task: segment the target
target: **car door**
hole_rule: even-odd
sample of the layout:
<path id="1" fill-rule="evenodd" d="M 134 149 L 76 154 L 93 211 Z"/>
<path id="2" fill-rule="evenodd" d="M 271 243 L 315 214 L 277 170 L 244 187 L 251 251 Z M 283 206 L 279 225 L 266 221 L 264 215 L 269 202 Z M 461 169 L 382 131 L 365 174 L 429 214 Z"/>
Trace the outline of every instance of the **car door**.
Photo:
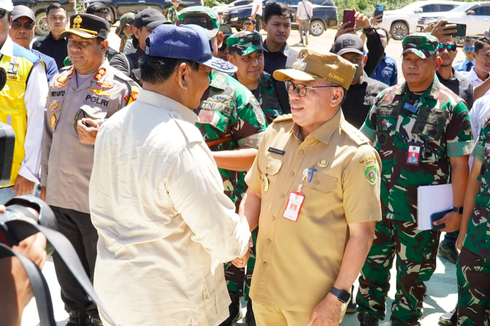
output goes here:
<path id="1" fill-rule="evenodd" d="M 488 30 L 490 23 L 490 3 L 484 3 L 479 6 L 473 9 L 475 15 L 470 15 L 472 19 L 472 23 L 467 26 L 467 34 L 472 35 L 483 34 L 484 31 Z M 468 32 L 468 28 L 470 29 Z"/>

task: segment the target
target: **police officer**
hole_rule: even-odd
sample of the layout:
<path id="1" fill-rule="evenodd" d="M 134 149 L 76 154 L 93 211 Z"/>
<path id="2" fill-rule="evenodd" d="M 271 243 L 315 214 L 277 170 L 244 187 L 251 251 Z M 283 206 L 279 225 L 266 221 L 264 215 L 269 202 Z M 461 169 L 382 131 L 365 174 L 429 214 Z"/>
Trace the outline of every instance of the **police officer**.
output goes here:
<path id="1" fill-rule="evenodd" d="M 268 124 L 272 123 L 274 119 L 283 113 L 279 103 L 277 93 L 273 84 L 272 76 L 264 71 L 264 49 L 262 45 L 262 39 L 260 34 L 256 32 L 252 32 L 242 31 L 227 38 L 227 45 L 229 50 L 228 61 L 235 65 L 238 69 L 234 77 L 243 85 L 247 87 L 254 95 L 258 101 L 266 117 Z"/>
<path id="2" fill-rule="evenodd" d="M 10 0 L 0 0 L 0 50 L 1 54 L 0 65 L 7 73 L 7 81 L 0 93 L 0 122 L 7 123 L 13 127 L 16 137 L 10 183 L 5 187 L 0 187 L 0 204 L 4 203 L 16 195 L 23 195 L 31 193 L 39 179 L 39 173 L 41 153 L 41 146 L 45 97 L 48 87 L 45 70 L 38 57 L 23 47 L 13 42 L 9 34 L 9 25 L 11 13 L 14 7 Z"/>
<path id="3" fill-rule="evenodd" d="M 332 53 L 303 49 L 291 69 L 282 69 L 274 72 L 274 79 L 285 82 L 291 104 L 291 114 L 278 117 L 265 132 L 253 165 L 246 177 L 246 182 L 249 187 L 240 207 L 240 214 L 246 216 L 252 231 L 258 225 L 260 229 L 257 242 L 257 255 L 251 289 L 254 313 L 258 325 L 339 325 L 350 296 L 349 291 L 362 266 L 373 238 L 375 221 L 381 220 L 381 210 L 379 197 L 380 185 L 380 158 L 364 136 L 345 120 L 340 106 L 346 91 L 351 84 L 356 68 L 346 60 Z M 243 263 L 240 258 L 233 263 Z"/>
<path id="4" fill-rule="evenodd" d="M 224 73 L 213 71 L 210 76 L 210 86 L 204 94 L 197 112 L 201 120 L 196 125 L 200 130 L 212 152 L 223 180 L 225 192 L 238 207 L 246 188 L 244 181 L 245 172 L 249 169 L 257 152 L 257 148 L 262 132 L 266 127 L 265 117 L 256 99 L 248 89 L 232 77 Z M 192 7 L 179 12 L 177 24 L 198 24 L 208 29 L 208 35 L 213 46 L 213 56 L 217 57 L 223 41 L 223 33 L 219 30 L 220 26 L 217 14 L 209 8 L 203 7 Z M 233 321 L 239 315 L 239 298 L 243 293 L 244 268 L 239 270 L 229 262 L 226 266 L 225 276 L 232 301 L 230 308 L 230 317 L 221 325 L 231 325 Z M 223 61 L 222 68 L 231 64 Z M 232 65 L 231 73 L 236 72 L 236 68 Z"/>
<path id="5" fill-rule="evenodd" d="M 63 68 L 50 85 L 45 111 L 45 124 L 43 142 L 42 171 L 42 191 L 41 196 L 52 208 L 57 218 L 59 229 L 72 243 L 89 277 L 93 275 L 96 255 L 97 233 L 91 222 L 89 213 L 88 188 L 93 162 L 94 143 L 100 125 L 114 113 L 135 99 L 137 95 L 138 87 L 133 81 L 110 66 L 104 58 L 108 47 L 107 37 L 110 27 L 106 20 L 90 14 L 79 14 L 70 17 L 70 28 L 61 35 L 68 37 L 68 54 L 74 66 Z M 96 306 L 87 299 L 84 291 L 58 256 L 54 254 L 55 269 L 62 292 L 62 298 L 70 317 L 68 325 L 101 325 Z"/>
<path id="6" fill-rule="evenodd" d="M 490 290 L 489 286 L 490 272 L 490 243 L 486 239 L 490 225 L 489 218 L 490 194 L 489 190 L 490 178 L 490 152 L 489 148 L 490 132 L 490 115 L 487 115 L 480 132 L 478 141 L 473 151 L 474 159 L 466 191 L 465 206 L 459 235 L 455 246 L 461 251 L 457 264 L 458 294 L 458 325 L 487 325 L 490 314 Z"/>
<path id="7" fill-rule="evenodd" d="M 362 326 L 377 325 L 385 316 L 385 306 L 393 258 L 397 257 L 397 291 L 392 309 L 391 322 L 393 326 L 418 325 L 422 312 L 422 305 L 426 287 L 424 283 L 434 274 L 440 231 L 428 230 L 422 231 L 417 228 L 417 186 L 443 184 L 452 183 L 454 209 L 433 225 L 446 224 L 442 231 L 450 232 L 459 228 L 466 183 L 468 176 L 468 156 L 472 148 L 471 126 L 467 109 L 460 98 L 439 82 L 434 73 L 442 61 L 437 55 L 438 40 L 433 36 L 428 34 L 414 34 L 403 39 L 403 54 L 402 69 L 406 82 L 390 87 L 379 94 L 372 107 L 361 130 L 374 144 L 383 160 L 381 193 L 383 220 L 376 224 L 375 239 L 361 273 L 359 290 L 357 297 L 359 317 Z"/>

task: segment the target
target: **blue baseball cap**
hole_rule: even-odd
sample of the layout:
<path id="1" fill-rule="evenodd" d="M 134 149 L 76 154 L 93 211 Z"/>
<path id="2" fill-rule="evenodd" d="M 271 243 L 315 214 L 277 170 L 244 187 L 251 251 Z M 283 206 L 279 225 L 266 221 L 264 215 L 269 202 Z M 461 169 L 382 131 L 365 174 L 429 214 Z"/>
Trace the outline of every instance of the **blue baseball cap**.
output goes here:
<path id="1" fill-rule="evenodd" d="M 231 74 L 237 72 L 237 67 L 228 62 L 218 58 L 213 57 L 212 53 L 210 40 L 205 29 L 196 25 L 182 25 L 178 26 L 167 24 L 156 27 L 146 39 L 146 46 L 145 53 L 150 56 L 155 57 L 161 57 L 188 60 L 197 62 L 211 68 L 222 72 Z"/>

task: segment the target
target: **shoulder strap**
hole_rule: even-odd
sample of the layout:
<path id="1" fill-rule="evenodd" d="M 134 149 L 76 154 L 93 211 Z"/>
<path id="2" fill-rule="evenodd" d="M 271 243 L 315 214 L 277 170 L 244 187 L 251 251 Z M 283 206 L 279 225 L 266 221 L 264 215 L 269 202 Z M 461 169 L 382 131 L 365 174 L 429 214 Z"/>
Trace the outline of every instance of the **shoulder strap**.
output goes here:
<path id="1" fill-rule="evenodd" d="M 308 10 L 305 4 L 304 0 L 301 0 L 305 9 L 305 11 L 309 20 L 311 20 L 311 18 L 308 12 Z"/>

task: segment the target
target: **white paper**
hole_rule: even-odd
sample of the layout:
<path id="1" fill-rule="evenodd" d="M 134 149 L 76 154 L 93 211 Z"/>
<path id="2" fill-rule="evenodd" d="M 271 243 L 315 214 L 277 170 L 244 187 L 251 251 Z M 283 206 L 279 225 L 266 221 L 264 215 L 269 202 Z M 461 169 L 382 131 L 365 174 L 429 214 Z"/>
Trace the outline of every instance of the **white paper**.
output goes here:
<path id="1" fill-rule="evenodd" d="M 418 215 L 417 219 L 419 230 L 431 230 L 432 226 L 430 219 L 431 214 L 453 208 L 453 193 L 451 184 L 440 185 L 418 186 Z"/>

